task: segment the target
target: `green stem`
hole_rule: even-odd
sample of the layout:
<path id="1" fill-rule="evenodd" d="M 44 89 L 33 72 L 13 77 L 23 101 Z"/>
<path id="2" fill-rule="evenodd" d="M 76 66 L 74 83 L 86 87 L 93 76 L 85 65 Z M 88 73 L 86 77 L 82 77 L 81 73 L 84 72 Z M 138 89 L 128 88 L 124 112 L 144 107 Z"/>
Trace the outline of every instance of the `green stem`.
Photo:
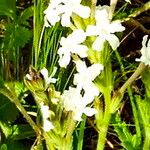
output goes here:
<path id="1" fill-rule="evenodd" d="M 47 132 L 43 132 L 43 135 L 46 142 L 46 146 L 47 150 L 56 150 L 56 149 L 52 143 L 52 141 L 49 136 Z"/>
<path id="2" fill-rule="evenodd" d="M 76 122 L 72 119 L 73 117 L 72 118 L 72 113 L 70 113 L 68 117 L 68 118 L 67 122 L 68 120 L 67 124 L 68 130 L 67 128 L 66 138 L 65 136 L 66 139 L 70 139 L 70 136 L 71 138 L 75 127 Z"/>
<path id="3" fill-rule="evenodd" d="M 136 17 L 142 13 L 150 9 L 150 1 L 146 3 L 141 7 L 134 12 L 128 16 L 128 18 L 123 19 L 122 22 L 130 20 L 130 18 Z"/>
<path id="4" fill-rule="evenodd" d="M 84 133 L 86 121 L 86 115 L 85 117 L 84 115 L 83 120 L 80 125 L 79 132 L 78 141 L 77 146 L 77 150 L 82 150 L 83 144 Z"/>
<path id="5" fill-rule="evenodd" d="M 107 133 L 111 117 L 110 105 L 111 103 L 111 95 L 109 91 L 108 93 L 106 89 L 106 92 L 104 94 L 105 104 L 105 108 L 104 117 L 101 124 L 98 128 L 99 129 L 98 136 L 97 150 L 103 150 L 105 146 Z"/>
<path id="6" fill-rule="evenodd" d="M 100 131 L 98 133 L 98 137 L 97 150 L 103 150 L 105 146 L 107 133 L 109 125 L 109 124 L 111 117 L 111 113 L 107 112 L 107 114 L 106 112 L 104 117 L 105 117 L 103 124 L 100 128 Z"/>
<path id="7" fill-rule="evenodd" d="M 91 0 L 91 18 L 94 18 L 95 16 L 95 10 L 97 2 L 97 0 Z"/>
<path id="8" fill-rule="evenodd" d="M 148 127 L 146 127 L 145 130 L 145 137 L 143 146 L 143 150 L 149 150 L 150 148 L 150 128 Z"/>
<path id="9" fill-rule="evenodd" d="M 111 0 L 110 3 L 109 17 L 109 20 L 112 20 L 113 15 L 116 7 L 117 3 L 118 0 Z"/>
<path id="10" fill-rule="evenodd" d="M 126 89 L 131 85 L 133 81 L 135 81 L 138 76 L 143 72 L 146 67 L 144 63 L 140 63 L 138 67 L 134 73 L 132 75 L 124 84 L 120 89 L 119 91 L 121 95 L 122 96 L 123 96 Z"/>
<path id="11" fill-rule="evenodd" d="M 131 87 L 129 86 L 127 89 L 128 94 L 130 99 L 131 107 L 132 105 L 132 110 L 134 118 L 135 123 L 136 133 L 137 135 L 140 139 L 141 141 L 141 132 L 139 122 L 138 113 L 135 105 L 133 96 Z M 116 56 L 118 60 L 122 74 L 124 74 L 125 70 L 124 71 L 124 67 L 122 63 L 121 58 L 118 52 L 119 51 L 115 51 Z M 124 79 L 127 80 L 127 76 L 125 76 Z"/>

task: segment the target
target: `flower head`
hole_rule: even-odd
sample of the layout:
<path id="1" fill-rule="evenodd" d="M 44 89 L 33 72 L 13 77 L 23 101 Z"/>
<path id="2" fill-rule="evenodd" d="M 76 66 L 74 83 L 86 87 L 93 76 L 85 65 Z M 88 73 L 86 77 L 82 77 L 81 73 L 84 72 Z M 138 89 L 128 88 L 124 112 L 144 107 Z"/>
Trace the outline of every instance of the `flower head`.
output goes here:
<path id="1" fill-rule="evenodd" d="M 140 61 L 144 63 L 146 64 L 144 65 L 150 65 L 150 40 L 148 40 L 148 35 L 146 35 L 143 37 L 142 46 L 141 52 L 142 56 L 138 59 L 136 59 L 136 61 Z"/>
<path id="2" fill-rule="evenodd" d="M 65 90 L 62 96 L 62 98 L 64 102 L 64 107 L 66 111 L 72 111 L 73 115 L 73 119 L 77 121 L 81 121 L 83 119 L 81 118 L 83 113 L 88 116 L 91 116 L 95 114 L 96 112 L 97 111 L 93 108 L 87 107 L 87 105 L 91 102 L 92 102 L 93 99 L 89 102 L 85 100 L 85 97 L 80 94 L 80 90 L 77 88 L 69 87 L 69 90 Z"/>
<path id="3" fill-rule="evenodd" d="M 117 36 L 113 34 L 116 32 L 120 32 L 124 30 L 125 29 L 121 24 L 120 22 L 116 21 L 110 22 L 109 17 L 109 6 L 98 6 L 95 15 L 96 25 L 89 25 L 86 32 L 88 36 L 96 36 L 96 40 L 94 42 L 92 46 L 93 49 L 99 51 L 103 49 L 104 44 L 105 40 L 106 42 L 107 40 L 114 51 L 119 45 L 119 40 Z"/>
<path id="4" fill-rule="evenodd" d="M 76 29 L 78 30 L 72 31 L 74 32 L 70 34 L 67 38 L 63 37 L 61 39 L 60 43 L 61 47 L 59 48 L 58 53 L 60 57 L 59 61 L 59 65 L 62 67 L 66 67 L 69 63 L 71 58 L 71 54 L 76 54 L 80 56 L 82 58 L 88 57 L 87 56 L 87 50 L 88 50 L 87 46 L 86 46 L 80 43 L 83 43 L 85 41 L 86 37 L 86 36 L 85 32 L 81 29 Z"/>
<path id="5" fill-rule="evenodd" d="M 74 75 L 74 84 L 78 86 L 77 87 L 81 90 L 83 89 L 85 91 L 85 95 L 87 94 L 88 96 L 87 97 L 91 95 L 92 97 L 97 96 L 98 96 L 99 92 L 98 88 L 97 88 L 93 82 L 94 80 L 100 73 L 103 69 L 103 66 L 100 64 L 94 64 L 88 67 L 86 66 L 85 62 L 84 62 L 80 60 L 76 61 L 75 60 L 76 66 L 76 68 L 77 70 L 79 72 Z"/>
<path id="6" fill-rule="evenodd" d="M 90 8 L 86 6 L 81 5 L 81 0 L 51 0 L 51 1 L 47 9 L 44 11 L 46 20 L 44 21 L 48 21 L 51 25 L 53 25 L 61 19 L 61 23 L 63 27 L 64 26 L 69 27 L 71 23 L 70 18 L 72 15 L 74 13 L 78 15 L 83 18 L 88 18 L 90 14 Z M 47 27 L 47 22 L 45 23 L 46 25 Z"/>
<path id="7" fill-rule="evenodd" d="M 56 83 L 57 79 L 53 78 L 51 78 L 55 75 L 57 68 L 54 68 L 54 69 L 51 75 L 49 77 L 48 74 L 48 70 L 44 67 L 40 72 L 43 76 L 47 85 L 50 83 Z"/>

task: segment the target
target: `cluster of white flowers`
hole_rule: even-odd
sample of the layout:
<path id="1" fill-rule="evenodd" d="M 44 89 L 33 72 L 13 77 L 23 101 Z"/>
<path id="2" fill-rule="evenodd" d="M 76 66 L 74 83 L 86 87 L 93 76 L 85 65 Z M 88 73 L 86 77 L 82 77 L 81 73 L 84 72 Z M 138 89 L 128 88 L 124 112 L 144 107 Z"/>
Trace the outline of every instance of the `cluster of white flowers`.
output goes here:
<path id="1" fill-rule="evenodd" d="M 144 63 L 146 64 L 144 65 L 150 65 L 150 40 L 148 40 L 148 35 L 146 35 L 143 37 L 142 46 L 141 52 L 142 56 L 138 59 L 137 57 L 136 61 L 140 61 Z"/>
<path id="2" fill-rule="evenodd" d="M 44 12 L 45 16 L 45 26 L 55 25 L 55 23 L 59 22 L 61 20 L 62 27 L 63 26 L 68 27 L 72 24 L 71 23 L 70 19 L 73 13 L 74 13 L 83 18 L 88 18 L 90 14 L 90 8 L 86 6 L 81 5 L 81 0 L 51 0 L 48 7 Z"/>
<path id="3" fill-rule="evenodd" d="M 105 40 L 106 42 L 107 40 L 114 51 L 119 45 L 119 40 L 117 36 L 113 34 L 116 32 L 121 32 L 126 29 L 121 25 L 122 24 L 118 21 L 116 21 L 110 22 L 109 17 L 109 6 L 105 6 L 107 5 L 103 6 L 98 6 L 96 9 L 95 17 L 96 23 L 96 25 L 88 25 L 86 31 L 88 36 L 96 36 L 96 40 L 94 42 L 92 46 L 93 49 L 99 51 L 103 49 L 104 44 Z"/>
<path id="4" fill-rule="evenodd" d="M 62 93 L 62 98 L 64 101 L 64 107 L 66 111 L 71 111 L 73 112 L 74 120 L 79 121 L 83 120 L 81 119 L 83 113 L 87 115 L 87 116 L 91 116 L 95 114 L 96 113 L 96 109 L 88 107 L 86 106 L 89 104 L 94 100 L 94 97 L 99 95 L 99 91 L 98 89 L 92 81 L 98 76 L 103 69 L 103 66 L 100 64 L 94 64 L 89 67 L 86 66 L 85 62 L 79 60 L 75 62 L 76 64 L 76 68 L 78 72 L 74 76 L 74 83 L 76 86 L 76 88 L 72 87 L 69 87 L 69 90 L 65 90 L 63 94 Z M 84 91 L 83 93 L 82 95 L 82 91 Z"/>
<path id="5" fill-rule="evenodd" d="M 62 37 L 60 43 L 61 47 L 58 49 L 58 53 L 60 57 L 59 61 L 59 65 L 62 67 L 66 67 L 69 63 L 71 58 L 71 54 L 77 54 L 82 58 L 84 58 L 88 56 L 87 53 L 88 47 L 80 43 L 83 43 L 85 41 L 86 37 L 86 33 L 81 29 L 77 29 L 66 38 Z"/>
<path id="6" fill-rule="evenodd" d="M 96 38 L 92 45 L 93 50 L 99 51 L 103 49 L 104 43 L 106 41 L 108 41 L 113 50 L 117 49 L 117 48 L 119 45 L 119 41 L 118 37 L 113 33 L 117 32 L 121 32 L 126 29 L 121 25 L 122 24 L 118 21 L 116 21 L 110 22 L 109 17 L 109 6 L 98 6 L 96 9 L 95 18 L 96 24 L 94 25 L 88 25 L 85 33 L 84 30 L 81 29 L 77 29 L 72 32 L 67 38 L 63 37 L 61 38 L 60 43 L 61 46 L 58 51 L 59 57 L 60 55 L 59 64 L 60 66 L 66 68 L 66 67 L 69 63 L 71 59 L 71 55 L 74 54 L 76 54 L 82 58 L 84 58 L 88 56 L 88 48 L 87 46 L 83 44 L 86 40 L 86 37 L 89 36 L 95 36 Z"/>
<path id="7" fill-rule="evenodd" d="M 43 129 L 46 133 L 47 132 L 54 128 L 54 126 L 50 120 L 49 121 L 50 113 L 49 106 L 41 104 L 41 110 L 43 121 Z"/>
<path id="8" fill-rule="evenodd" d="M 66 37 L 62 37 L 60 41 L 60 48 L 58 49 L 59 59 L 59 63 L 60 67 L 66 68 L 69 63 L 70 63 L 72 54 L 78 55 L 79 59 L 75 61 L 77 73 L 74 76 L 74 80 L 73 82 L 75 87 L 69 87 L 69 90 L 65 90 L 61 97 L 63 101 L 65 110 L 73 113 L 74 120 L 78 121 L 82 121 L 82 113 L 86 114 L 87 116 L 91 116 L 96 113 L 96 110 L 87 106 L 94 100 L 95 96 L 99 96 L 99 89 L 95 85 L 93 81 L 100 74 L 104 67 L 100 64 L 92 64 L 91 66 L 87 67 L 85 62 L 80 59 L 88 57 L 88 48 L 86 44 L 86 38 L 90 36 L 94 36 L 95 40 L 91 46 L 93 50 L 98 51 L 103 50 L 104 42 L 108 40 L 108 42 L 114 51 L 119 45 L 119 38 L 113 34 L 117 32 L 121 32 L 125 29 L 119 21 L 113 21 L 109 20 L 109 16 L 110 6 L 97 6 L 95 13 L 95 24 L 90 25 L 89 24 L 85 30 L 81 29 L 74 29 L 74 31 Z M 71 18 L 73 14 L 75 14 L 84 19 L 90 17 L 91 12 L 90 8 L 81 4 L 81 0 L 51 0 L 48 7 L 44 12 L 45 16 L 45 26 L 47 27 L 55 24 L 60 21 L 62 26 L 69 27 L 73 23 Z M 49 78 L 45 77 L 47 80 Z M 46 71 L 41 71 L 44 72 Z"/>

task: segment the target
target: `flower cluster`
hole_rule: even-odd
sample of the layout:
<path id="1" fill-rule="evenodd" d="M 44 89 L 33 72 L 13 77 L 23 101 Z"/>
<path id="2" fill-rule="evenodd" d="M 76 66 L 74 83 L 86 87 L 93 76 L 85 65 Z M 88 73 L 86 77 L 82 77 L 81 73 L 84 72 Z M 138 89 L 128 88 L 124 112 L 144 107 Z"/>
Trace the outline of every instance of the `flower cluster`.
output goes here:
<path id="1" fill-rule="evenodd" d="M 62 98 L 64 102 L 64 107 L 66 111 L 71 111 L 73 112 L 74 120 L 79 121 L 83 120 L 81 118 L 83 113 L 87 115 L 87 116 L 91 116 L 95 114 L 96 113 L 96 109 L 88 107 L 86 106 L 89 104 L 94 100 L 94 97 L 99 95 L 99 91 L 98 89 L 92 81 L 98 76 L 103 69 L 103 66 L 100 64 L 93 64 L 92 66 L 88 67 L 86 66 L 85 62 L 79 60 L 75 62 L 76 64 L 76 68 L 78 72 L 74 76 L 74 85 L 76 85 L 76 88 L 72 87 L 69 88 L 69 90 L 65 90 L 63 94 L 62 93 Z M 83 91 L 83 95 L 82 93 Z"/>
<path id="2" fill-rule="evenodd" d="M 51 0 L 51 2 L 49 4 L 48 8 L 44 11 L 45 17 L 45 26 L 55 25 L 55 23 L 59 22 L 61 20 L 62 27 L 63 26 L 68 27 L 72 24 L 71 23 L 70 19 L 73 13 L 74 13 L 83 18 L 88 18 L 90 14 L 90 8 L 86 6 L 81 5 L 81 0 Z"/>
<path id="3" fill-rule="evenodd" d="M 86 27 L 86 31 L 85 31 L 82 29 L 75 29 L 72 33 L 67 36 L 69 37 L 62 37 L 60 41 L 60 43 L 61 47 L 59 48 L 58 53 L 60 58 L 59 61 L 59 65 L 62 67 L 66 68 L 69 63 L 71 59 L 72 54 L 76 54 L 77 55 L 81 57 L 79 58 L 84 58 L 88 56 L 88 48 L 86 44 L 86 38 L 90 36 L 95 36 L 96 39 L 95 40 L 92 45 L 92 49 L 98 51 L 102 50 L 104 45 L 105 41 L 109 41 L 108 42 L 114 51 L 119 45 L 119 41 L 118 37 L 113 33 L 117 32 L 121 32 L 126 29 L 121 25 L 122 24 L 118 21 L 113 21 L 112 23 L 109 19 L 109 6 L 98 6 L 97 8 L 96 6 L 95 21 L 95 25 L 89 25 Z M 51 14 L 53 13 L 51 12 L 47 12 L 47 10 L 45 10 L 46 17 L 47 16 Z M 52 1 L 47 9 L 53 4 L 53 1 Z M 72 2 L 75 6 L 75 2 L 74 4 L 72 1 L 67 3 L 71 3 Z M 59 22 L 60 18 L 60 16 L 58 20 Z M 82 10 L 81 13 L 82 15 Z M 51 17 L 54 18 L 56 17 Z"/>
<path id="4" fill-rule="evenodd" d="M 96 40 L 94 42 L 92 46 L 93 49 L 99 51 L 103 49 L 104 44 L 105 40 L 106 42 L 107 40 L 114 51 L 119 45 L 119 40 L 117 36 L 113 34 L 116 32 L 121 32 L 126 29 L 121 25 L 121 23 L 117 21 L 110 22 L 109 17 L 109 6 L 98 6 L 96 9 L 95 15 L 96 25 L 88 25 L 87 27 L 87 31 L 86 31 L 88 36 L 96 36 Z"/>
<path id="5" fill-rule="evenodd" d="M 59 61 L 59 65 L 62 67 L 66 67 L 69 63 L 71 58 L 71 54 L 77 54 L 82 58 L 84 58 L 88 56 L 87 53 L 88 47 L 83 44 L 80 43 L 83 43 L 85 41 L 86 37 L 86 36 L 85 32 L 81 29 L 77 29 L 66 38 L 64 37 L 62 37 L 60 43 L 61 47 L 59 48 L 58 53 L 60 57 Z"/>
<path id="6" fill-rule="evenodd" d="M 119 38 L 114 34 L 117 32 L 121 32 L 125 29 L 119 21 L 110 21 L 109 16 L 110 6 L 97 6 L 95 12 L 94 20 L 93 24 L 85 24 L 84 29 L 80 26 L 76 26 L 75 19 L 81 18 L 77 21 L 80 25 L 80 19 L 82 20 L 90 18 L 91 11 L 89 7 L 81 4 L 81 0 L 51 0 L 48 7 L 44 12 L 45 16 L 45 26 L 47 27 L 55 24 L 60 21 L 62 26 L 67 27 L 74 27 L 72 32 L 66 37 L 62 37 L 60 41 L 60 46 L 58 50 L 59 59 L 59 63 L 60 67 L 66 68 L 70 62 L 73 56 L 78 56 L 73 58 L 73 62 L 75 63 L 77 72 L 74 76 L 73 84 L 72 88 L 70 85 L 69 89 L 64 91 L 60 97 L 63 102 L 63 106 L 66 111 L 71 111 L 73 115 L 73 119 L 77 121 L 81 121 L 83 112 L 86 116 L 91 116 L 96 113 L 95 109 L 88 106 L 93 102 L 95 96 L 99 96 L 99 90 L 94 83 L 95 78 L 100 75 L 100 74 L 103 69 L 103 65 L 99 63 L 93 64 L 87 66 L 85 61 L 82 60 L 88 59 L 89 49 L 91 49 L 94 51 L 99 51 L 103 50 L 104 44 L 106 40 L 114 51 L 119 45 Z M 47 82 L 49 77 L 46 77 Z M 72 17 L 76 15 L 79 17 Z M 92 40 L 89 42 L 88 44 L 88 40 Z M 41 71 L 45 73 L 45 70 Z M 74 58 L 79 58 L 75 60 Z"/>

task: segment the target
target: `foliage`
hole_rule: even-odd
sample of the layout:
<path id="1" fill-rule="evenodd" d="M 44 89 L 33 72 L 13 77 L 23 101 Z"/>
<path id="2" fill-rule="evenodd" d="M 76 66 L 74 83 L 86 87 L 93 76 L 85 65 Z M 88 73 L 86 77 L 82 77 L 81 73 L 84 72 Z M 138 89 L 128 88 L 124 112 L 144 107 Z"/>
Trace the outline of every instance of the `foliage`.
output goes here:
<path id="1" fill-rule="evenodd" d="M 116 5 L 111 2 L 98 1 L 97 6 L 100 2 L 99 8 L 96 12 L 96 1 L 94 0 L 89 1 L 83 0 L 81 4 L 77 1 L 65 1 L 54 3 L 57 1 L 39 0 L 28 1 L 2 0 L 0 2 L 0 95 L 0 150 L 25 150 L 29 149 L 34 150 L 56 150 L 54 149 L 63 150 L 79 150 L 87 148 L 101 150 L 111 147 L 115 149 L 138 150 L 146 150 L 150 149 L 150 116 L 149 112 L 150 98 L 150 74 L 148 52 L 150 42 L 146 35 L 150 33 L 145 24 L 150 22 L 146 17 L 149 16 L 150 2 L 137 1 L 129 3 L 126 1 L 116 1 Z M 147 53 L 142 59 L 136 59 L 141 55 L 136 49 L 142 50 L 142 56 Z M 85 134 L 87 132 L 95 135 L 93 140 Z M 112 133 L 116 136 L 115 140 L 108 132 L 113 129 Z M 135 59 L 142 62 L 137 66 Z M 137 44 L 132 43 L 133 36 Z M 30 6 L 26 6 L 30 3 Z"/>

